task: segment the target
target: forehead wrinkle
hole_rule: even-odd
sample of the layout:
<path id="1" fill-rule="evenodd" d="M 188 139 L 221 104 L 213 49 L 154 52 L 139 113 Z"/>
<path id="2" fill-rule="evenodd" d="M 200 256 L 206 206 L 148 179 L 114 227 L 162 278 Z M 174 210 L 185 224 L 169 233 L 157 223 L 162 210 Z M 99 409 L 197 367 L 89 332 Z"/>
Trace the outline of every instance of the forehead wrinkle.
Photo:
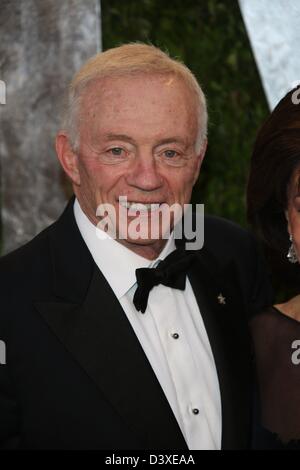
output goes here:
<path id="1" fill-rule="evenodd" d="M 86 90 L 83 97 L 81 122 L 85 127 L 89 127 L 89 134 L 98 134 L 102 120 L 102 112 L 106 115 L 105 110 L 108 105 L 110 112 L 110 119 L 112 126 L 117 123 L 116 119 L 120 118 L 124 120 L 126 127 L 126 121 L 133 126 L 135 120 L 138 126 L 139 120 L 139 107 L 137 103 L 140 97 L 137 92 L 137 96 L 131 96 L 131 100 L 123 100 L 124 96 L 124 89 L 119 86 L 123 81 L 118 79 L 115 83 L 116 87 L 110 88 L 109 83 L 101 82 L 102 87 L 94 83 L 93 86 Z M 174 86 L 179 87 L 179 95 L 181 95 L 180 106 L 181 114 L 186 116 L 186 126 L 190 128 L 189 136 L 193 139 L 196 124 L 194 108 L 192 111 L 187 103 L 193 106 L 190 101 L 191 96 L 188 90 L 177 80 L 169 76 L 168 80 L 160 81 L 161 85 L 166 87 L 166 97 Z M 173 109 L 170 102 L 161 107 L 164 114 L 161 118 L 165 127 L 167 127 L 167 123 L 174 121 L 174 125 L 178 116 L 178 109 Z M 137 140 L 126 134 L 126 129 L 120 129 L 121 132 L 111 132 L 111 134 L 120 134 L 118 138 L 130 141 Z M 140 116 L 145 120 L 144 127 L 151 127 L 156 121 L 152 122 L 152 117 L 147 121 L 147 115 L 143 114 Z M 152 94 L 148 101 L 149 105 L 157 106 L 157 97 Z M 133 83 L 129 83 L 130 90 Z M 161 123 L 157 122 L 160 128 Z M 120 102 L 123 104 L 119 107 Z"/>

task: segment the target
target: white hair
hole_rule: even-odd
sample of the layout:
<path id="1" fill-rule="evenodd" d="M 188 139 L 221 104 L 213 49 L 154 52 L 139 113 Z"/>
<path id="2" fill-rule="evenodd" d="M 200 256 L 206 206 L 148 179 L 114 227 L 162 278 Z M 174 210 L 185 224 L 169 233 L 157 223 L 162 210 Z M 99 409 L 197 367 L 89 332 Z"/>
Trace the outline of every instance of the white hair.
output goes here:
<path id="1" fill-rule="evenodd" d="M 74 151 L 77 151 L 79 146 L 79 125 L 80 105 L 82 96 L 88 85 L 93 81 L 109 77 L 137 76 L 143 74 L 172 75 L 183 81 L 196 100 L 199 130 L 195 146 L 197 152 L 199 152 L 207 137 L 207 122 L 208 120 L 206 98 L 196 78 L 189 68 L 178 60 L 170 58 L 168 54 L 154 46 L 140 43 L 130 43 L 106 51 L 98 54 L 87 61 L 80 70 L 76 73 L 69 86 L 66 100 L 62 127 L 67 134 Z"/>

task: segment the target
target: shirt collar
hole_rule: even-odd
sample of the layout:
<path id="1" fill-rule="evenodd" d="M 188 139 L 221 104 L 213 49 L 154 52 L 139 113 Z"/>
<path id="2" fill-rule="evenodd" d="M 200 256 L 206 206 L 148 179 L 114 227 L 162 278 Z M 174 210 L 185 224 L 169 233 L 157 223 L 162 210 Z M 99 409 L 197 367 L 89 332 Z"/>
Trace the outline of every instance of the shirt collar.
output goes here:
<path id="1" fill-rule="evenodd" d="M 165 259 L 170 253 L 176 249 L 173 232 L 167 242 L 160 254 L 156 259 L 151 261 L 143 257 L 138 255 L 117 241 L 113 239 L 106 233 L 103 230 L 99 229 L 90 221 L 81 208 L 76 197 L 74 204 L 74 214 L 77 225 L 82 236 L 96 264 L 108 282 L 118 299 L 120 299 L 136 282 L 135 270 L 139 268 L 156 266 L 160 260 Z"/>

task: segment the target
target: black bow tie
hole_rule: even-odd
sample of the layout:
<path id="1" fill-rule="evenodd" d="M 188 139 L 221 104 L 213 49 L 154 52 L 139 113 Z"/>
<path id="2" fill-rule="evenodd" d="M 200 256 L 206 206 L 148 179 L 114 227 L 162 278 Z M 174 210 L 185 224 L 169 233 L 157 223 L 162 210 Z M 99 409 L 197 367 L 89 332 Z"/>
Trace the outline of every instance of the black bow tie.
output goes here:
<path id="1" fill-rule="evenodd" d="M 185 289 L 186 279 L 186 273 L 193 260 L 195 259 L 195 252 L 190 251 L 186 251 L 182 249 L 178 249 L 169 254 L 162 262 L 161 260 L 156 268 L 142 268 L 136 269 L 136 275 L 138 287 L 137 288 L 134 295 L 133 302 L 137 310 L 143 313 L 145 312 L 147 305 L 149 294 L 152 288 L 157 285 L 161 284 L 178 289 L 183 290 Z"/>

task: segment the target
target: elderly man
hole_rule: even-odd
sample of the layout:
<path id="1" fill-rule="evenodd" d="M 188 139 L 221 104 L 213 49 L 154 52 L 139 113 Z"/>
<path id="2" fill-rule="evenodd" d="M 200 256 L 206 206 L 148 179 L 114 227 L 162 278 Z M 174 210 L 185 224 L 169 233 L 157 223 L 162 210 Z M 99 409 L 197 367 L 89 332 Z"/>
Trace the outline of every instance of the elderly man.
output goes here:
<path id="1" fill-rule="evenodd" d="M 22 248 L 2 258 L 0 263 L 1 295 L 0 335 L 6 346 L 6 364 L 0 365 L 0 444 L 3 448 L 102 449 L 246 449 L 250 443 L 251 397 L 251 353 L 247 327 L 247 317 L 268 302 L 268 284 L 254 243 L 248 234 L 231 223 L 215 218 L 205 218 L 205 245 L 200 251 L 187 250 L 174 235 L 175 215 L 169 217 L 169 236 L 159 217 L 150 225 L 161 208 L 182 207 L 189 202 L 205 154 L 207 114 L 204 95 L 191 71 L 155 47 L 141 44 L 129 44 L 98 54 L 84 65 L 70 85 L 64 124 L 56 139 L 57 155 L 64 170 L 72 182 L 74 195 L 59 220 Z M 99 226 L 112 208 L 114 213 L 107 218 L 109 227 Z M 127 227 L 138 219 L 138 228 L 130 233 Z M 148 227 L 157 228 L 155 237 Z"/>

